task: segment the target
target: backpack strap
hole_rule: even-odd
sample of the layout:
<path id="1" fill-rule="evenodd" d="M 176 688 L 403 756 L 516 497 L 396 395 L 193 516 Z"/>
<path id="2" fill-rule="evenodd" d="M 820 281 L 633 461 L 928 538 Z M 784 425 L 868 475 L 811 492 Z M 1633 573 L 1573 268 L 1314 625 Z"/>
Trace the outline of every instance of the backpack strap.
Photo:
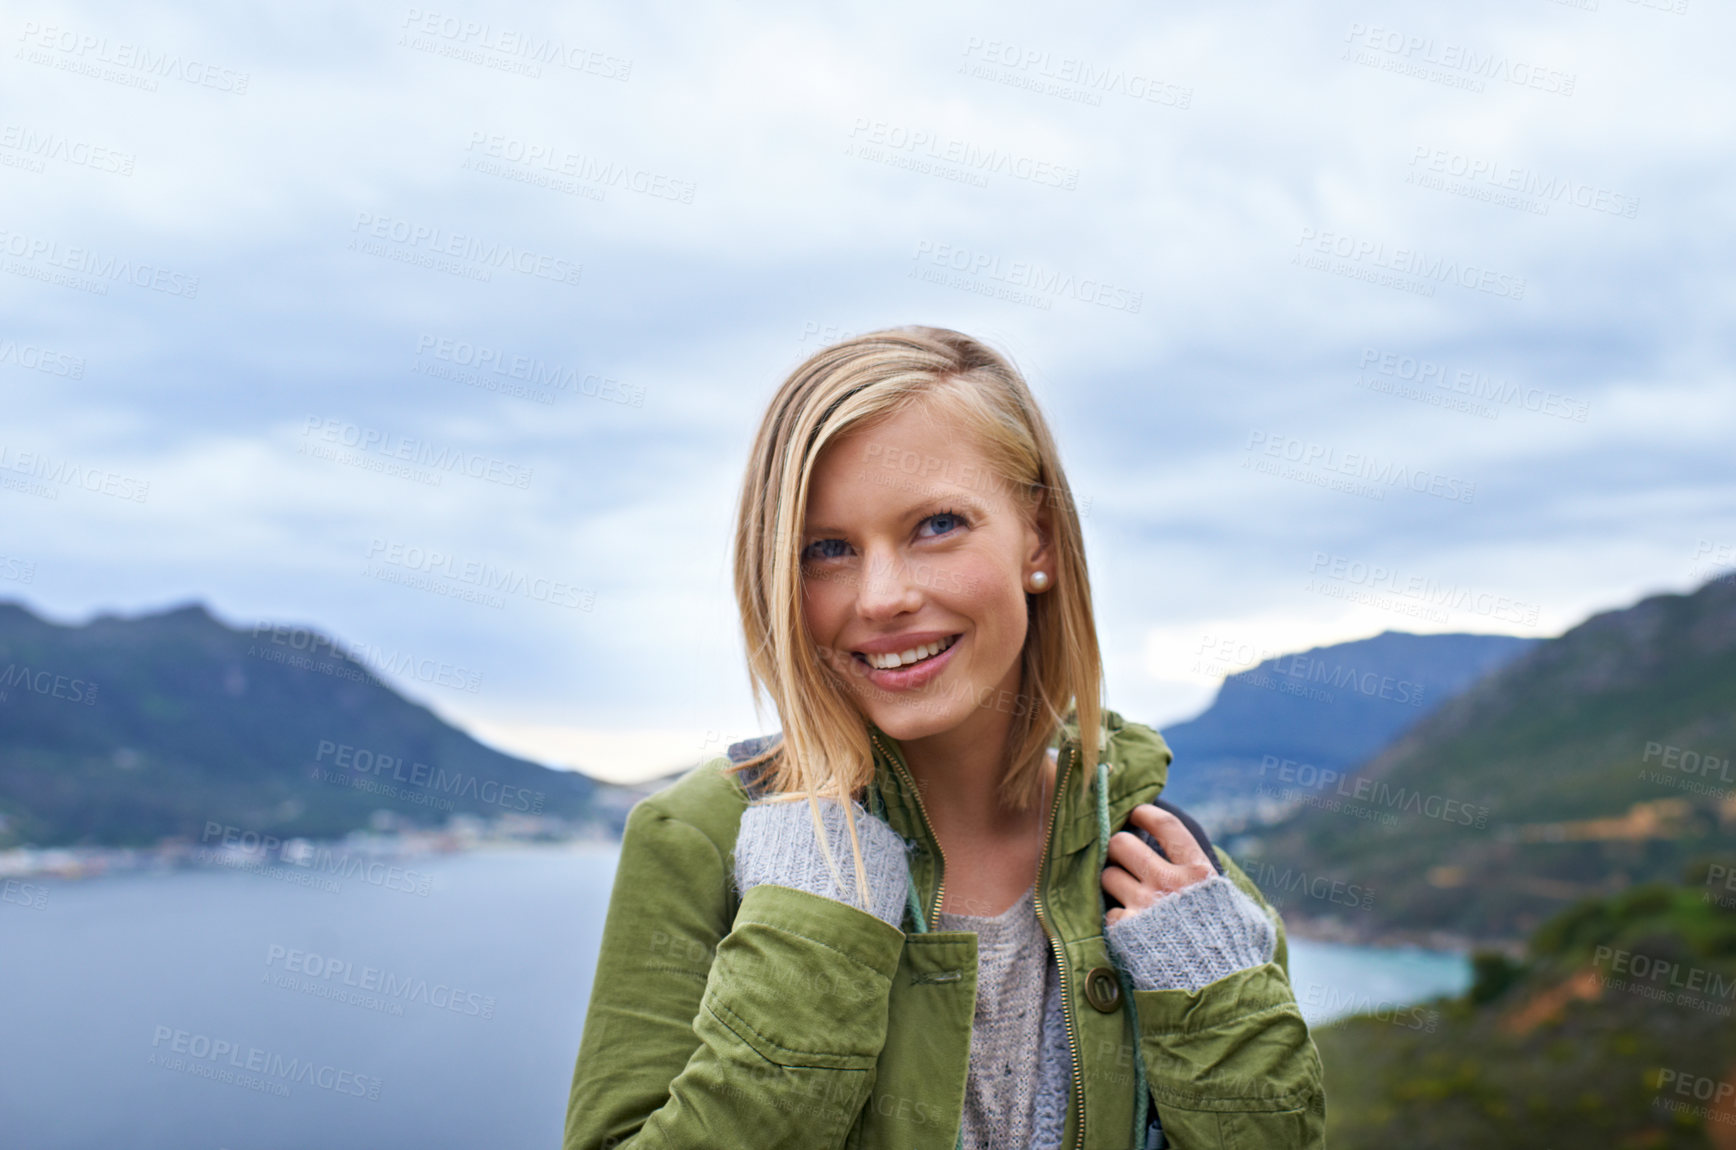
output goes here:
<path id="1" fill-rule="evenodd" d="M 1207 833 L 1194 817 L 1179 807 L 1161 798 L 1153 799 L 1153 805 L 1176 816 L 1193 836 L 1220 876 L 1225 873 L 1224 867 L 1217 854 Z M 1132 828 L 1133 832 L 1161 855 L 1167 859 L 1157 841 L 1142 828 Z"/>

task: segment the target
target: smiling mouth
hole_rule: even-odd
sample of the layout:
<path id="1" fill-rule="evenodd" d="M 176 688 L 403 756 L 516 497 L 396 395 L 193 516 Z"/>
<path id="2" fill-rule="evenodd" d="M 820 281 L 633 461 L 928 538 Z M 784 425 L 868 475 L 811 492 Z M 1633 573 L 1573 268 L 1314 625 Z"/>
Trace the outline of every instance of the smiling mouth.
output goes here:
<path id="1" fill-rule="evenodd" d="M 875 669 L 886 670 L 898 669 L 924 662 L 939 655 L 953 646 L 962 635 L 953 635 L 946 638 L 897 653 L 871 654 L 852 652 L 855 658 Z"/>

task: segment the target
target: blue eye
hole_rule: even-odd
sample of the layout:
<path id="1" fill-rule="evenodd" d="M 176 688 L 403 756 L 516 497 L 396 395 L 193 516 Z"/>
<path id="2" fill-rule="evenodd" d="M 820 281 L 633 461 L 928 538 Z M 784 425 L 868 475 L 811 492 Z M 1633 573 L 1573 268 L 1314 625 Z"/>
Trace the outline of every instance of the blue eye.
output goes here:
<path id="1" fill-rule="evenodd" d="M 933 527 L 932 533 L 922 532 L 932 537 L 948 534 L 968 525 L 963 517 L 957 513 L 949 512 L 943 512 L 928 517 L 923 524 L 924 528 Z"/>
<path id="2" fill-rule="evenodd" d="M 812 542 L 804 548 L 801 556 L 804 561 L 833 559 L 842 557 L 847 550 L 848 545 L 841 539 L 823 539 Z"/>

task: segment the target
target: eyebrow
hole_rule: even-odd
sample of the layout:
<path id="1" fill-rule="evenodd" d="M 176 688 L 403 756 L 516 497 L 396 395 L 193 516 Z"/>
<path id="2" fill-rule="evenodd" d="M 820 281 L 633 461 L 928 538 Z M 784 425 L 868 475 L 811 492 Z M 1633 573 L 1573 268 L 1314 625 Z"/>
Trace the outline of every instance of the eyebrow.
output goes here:
<path id="1" fill-rule="evenodd" d="M 932 496 L 910 504 L 901 513 L 902 519 L 924 518 L 937 513 L 938 504 L 951 504 L 979 519 L 990 517 L 989 507 L 976 498 L 966 493 L 937 493 Z M 849 534 L 845 528 L 832 525 L 804 526 L 803 535 L 822 537 Z"/>

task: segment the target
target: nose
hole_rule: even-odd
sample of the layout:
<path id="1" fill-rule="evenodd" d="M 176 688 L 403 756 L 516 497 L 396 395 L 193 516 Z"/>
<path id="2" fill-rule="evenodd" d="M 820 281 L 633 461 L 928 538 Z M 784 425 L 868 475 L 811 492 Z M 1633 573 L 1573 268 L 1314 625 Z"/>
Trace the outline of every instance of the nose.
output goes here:
<path id="1" fill-rule="evenodd" d="M 922 594 L 905 558 L 894 551 L 876 549 L 866 554 L 856 597 L 856 610 L 863 619 L 877 621 L 916 611 L 922 606 Z"/>

